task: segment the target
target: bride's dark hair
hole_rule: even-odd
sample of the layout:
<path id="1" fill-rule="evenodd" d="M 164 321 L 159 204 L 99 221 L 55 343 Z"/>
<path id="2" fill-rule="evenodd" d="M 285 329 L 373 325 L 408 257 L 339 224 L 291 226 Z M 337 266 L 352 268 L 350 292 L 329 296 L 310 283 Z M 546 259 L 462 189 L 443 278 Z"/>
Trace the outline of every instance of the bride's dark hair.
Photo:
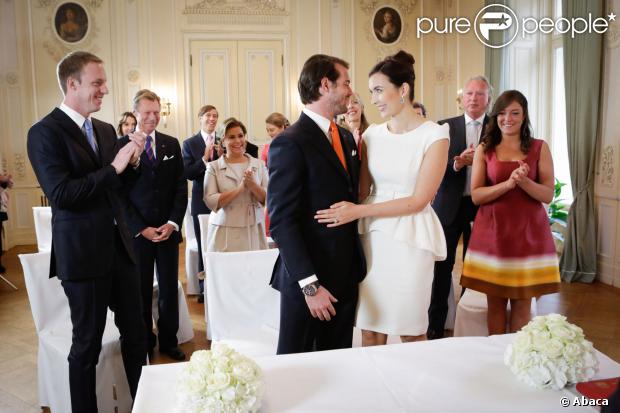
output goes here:
<path id="1" fill-rule="evenodd" d="M 414 90 L 415 74 L 413 66 L 415 62 L 414 56 L 400 49 L 396 54 L 387 57 L 375 65 L 369 73 L 369 77 L 376 73 L 381 73 L 388 77 L 389 81 L 397 87 L 399 87 L 405 83 L 409 84 L 409 101 L 414 102 Z"/>

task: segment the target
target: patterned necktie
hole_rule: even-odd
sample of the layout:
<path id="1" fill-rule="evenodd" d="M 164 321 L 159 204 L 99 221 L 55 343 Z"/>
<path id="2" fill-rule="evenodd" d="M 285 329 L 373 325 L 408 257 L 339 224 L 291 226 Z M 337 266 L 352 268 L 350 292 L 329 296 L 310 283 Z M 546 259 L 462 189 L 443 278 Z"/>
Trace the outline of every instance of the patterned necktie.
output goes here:
<path id="1" fill-rule="evenodd" d="M 149 134 L 146 139 L 145 149 L 144 149 L 148 159 L 150 163 L 154 162 L 155 157 L 153 149 L 153 140 L 152 138 Z"/>
<path id="2" fill-rule="evenodd" d="M 88 117 L 84 122 L 82 129 L 82 130 L 86 137 L 89 144 L 95 153 L 98 153 L 98 148 L 94 134 L 92 123 L 92 122 Z"/>
<path id="3" fill-rule="evenodd" d="M 342 165 L 347 172 L 348 172 L 341 140 L 339 134 L 337 127 L 335 122 L 331 121 L 329 130 L 332 140 L 332 146 Z"/>

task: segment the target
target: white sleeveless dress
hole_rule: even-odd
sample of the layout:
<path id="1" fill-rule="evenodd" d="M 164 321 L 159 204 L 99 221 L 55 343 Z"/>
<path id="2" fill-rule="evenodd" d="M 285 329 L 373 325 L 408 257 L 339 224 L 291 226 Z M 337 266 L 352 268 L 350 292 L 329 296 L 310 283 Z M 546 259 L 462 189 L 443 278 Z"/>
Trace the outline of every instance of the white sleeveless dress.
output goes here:
<path id="1" fill-rule="evenodd" d="M 446 243 L 441 224 L 430 204 L 418 213 L 399 217 L 379 218 L 364 218 L 359 221 L 358 227 L 367 262 L 367 275 L 360 285 L 356 324 L 357 328 L 393 335 L 420 335 L 426 333 L 428 322 L 427 312 L 430 301 L 435 261 L 446 259 Z M 403 134 L 395 134 L 388 131 L 387 123 L 370 126 L 363 135 L 367 150 L 369 171 L 372 179 L 371 195 L 362 203 L 371 204 L 406 197 L 414 193 L 422 161 L 426 152 L 433 143 L 441 139 L 449 139 L 449 126 L 427 121 L 414 130 Z"/>

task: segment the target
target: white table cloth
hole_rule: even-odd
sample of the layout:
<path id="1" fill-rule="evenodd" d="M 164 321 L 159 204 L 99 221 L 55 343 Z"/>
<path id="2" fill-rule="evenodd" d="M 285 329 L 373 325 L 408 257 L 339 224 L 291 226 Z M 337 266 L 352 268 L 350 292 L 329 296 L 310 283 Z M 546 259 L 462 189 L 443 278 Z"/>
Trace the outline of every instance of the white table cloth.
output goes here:
<path id="1" fill-rule="evenodd" d="M 596 411 L 591 408 L 581 407 L 562 408 L 561 403 L 562 396 L 573 400 L 576 396 L 567 389 L 558 391 L 533 389 L 518 381 L 503 363 L 503 354 L 513 335 L 486 337 L 464 337 L 422 342 L 374 347 L 256 358 L 264 373 L 265 392 L 261 412 L 474 412 L 478 413 Z M 133 412 L 174 411 L 176 380 L 185 363 L 144 367 Z M 620 376 L 620 365 L 599 352 L 600 369 L 595 378 L 605 378 Z"/>

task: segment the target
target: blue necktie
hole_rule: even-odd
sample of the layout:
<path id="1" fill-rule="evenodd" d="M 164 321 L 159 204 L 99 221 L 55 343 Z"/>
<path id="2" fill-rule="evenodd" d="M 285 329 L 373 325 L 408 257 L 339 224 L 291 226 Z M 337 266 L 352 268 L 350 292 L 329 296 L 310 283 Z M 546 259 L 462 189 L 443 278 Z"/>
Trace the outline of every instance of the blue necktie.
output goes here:
<path id="1" fill-rule="evenodd" d="M 94 134 L 92 123 L 92 122 L 88 117 L 84 122 L 82 130 L 87 138 L 89 144 L 95 153 L 98 153 L 98 148 Z"/>
<path id="2" fill-rule="evenodd" d="M 152 138 L 149 134 L 146 139 L 145 150 L 145 152 L 150 163 L 154 163 L 153 162 L 155 158 L 153 148 L 153 140 Z"/>

